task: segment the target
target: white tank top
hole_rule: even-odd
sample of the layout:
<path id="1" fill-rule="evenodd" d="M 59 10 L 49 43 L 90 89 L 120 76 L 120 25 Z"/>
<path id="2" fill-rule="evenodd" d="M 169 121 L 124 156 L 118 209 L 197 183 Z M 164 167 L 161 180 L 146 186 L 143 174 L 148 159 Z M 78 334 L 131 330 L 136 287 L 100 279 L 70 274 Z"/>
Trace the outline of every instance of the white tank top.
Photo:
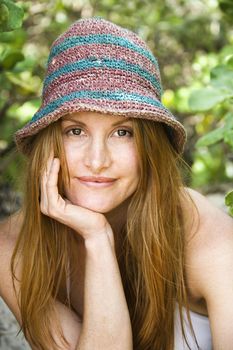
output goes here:
<path id="1" fill-rule="evenodd" d="M 185 333 L 191 350 L 212 350 L 212 344 L 210 326 L 208 317 L 198 314 L 190 310 L 190 316 L 193 328 L 199 347 L 197 347 L 196 343 L 191 331 L 189 323 L 187 317 L 185 308 L 183 308 L 183 313 Z M 175 315 L 175 341 L 174 350 L 189 350 L 189 349 L 182 335 L 182 331 L 181 326 L 178 306 L 176 306 Z"/>

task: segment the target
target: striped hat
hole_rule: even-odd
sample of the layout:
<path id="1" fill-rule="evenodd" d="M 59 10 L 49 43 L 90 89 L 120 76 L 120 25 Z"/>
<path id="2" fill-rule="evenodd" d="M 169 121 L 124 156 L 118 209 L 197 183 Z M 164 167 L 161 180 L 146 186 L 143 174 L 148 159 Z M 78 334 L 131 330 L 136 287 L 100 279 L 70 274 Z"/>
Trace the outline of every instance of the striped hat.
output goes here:
<path id="1" fill-rule="evenodd" d="M 180 154 L 183 150 L 186 137 L 184 128 L 161 102 L 161 96 L 162 90 L 158 62 L 145 43 L 134 33 L 101 18 L 79 19 L 63 34 L 56 39 L 52 46 L 48 61 L 47 74 L 44 81 L 42 100 L 41 106 L 29 123 L 15 133 L 15 141 L 20 151 L 27 154 L 30 146 L 31 137 L 50 124 L 68 113 L 83 111 L 93 111 L 135 118 L 149 119 L 155 121 L 164 123 L 171 142 L 174 147 Z"/>

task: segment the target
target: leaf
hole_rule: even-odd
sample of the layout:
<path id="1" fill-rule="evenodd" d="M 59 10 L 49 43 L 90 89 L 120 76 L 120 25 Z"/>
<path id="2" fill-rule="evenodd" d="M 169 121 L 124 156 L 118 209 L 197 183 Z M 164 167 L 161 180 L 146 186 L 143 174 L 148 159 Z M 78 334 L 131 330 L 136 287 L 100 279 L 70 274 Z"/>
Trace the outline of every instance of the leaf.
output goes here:
<path id="1" fill-rule="evenodd" d="M 233 69 L 233 55 L 229 57 L 228 57 L 227 61 L 227 65 L 231 68 Z"/>
<path id="2" fill-rule="evenodd" d="M 0 26 L 6 24 L 9 19 L 9 12 L 8 8 L 5 4 L 1 3 L 0 4 Z"/>
<path id="3" fill-rule="evenodd" d="M 38 92 L 39 88 L 40 88 L 41 82 L 40 78 L 37 76 L 31 76 L 31 73 L 29 72 L 25 72 L 27 73 L 26 75 L 16 74 L 13 72 L 7 71 L 5 74 L 6 78 L 13 84 L 18 87 L 22 89 L 21 93 L 26 94 L 30 93 L 34 93 Z"/>
<path id="4" fill-rule="evenodd" d="M 233 90 L 233 70 L 230 70 L 229 68 L 228 72 L 226 72 L 220 76 L 216 79 L 214 79 L 211 81 L 211 85 L 217 88 L 222 88 L 226 90 L 228 90 L 229 94 L 231 94 Z"/>
<path id="5" fill-rule="evenodd" d="M 226 130 L 226 132 L 224 134 L 224 142 L 231 146 L 233 149 L 233 130 Z"/>
<path id="6" fill-rule="evenodd" d="M 228 66 L 229 66 L 228 63 L 229 59 L 232 57 L 233 53 L 233 44 L 227 44 L 229 45 L 225 45 L 221 50 L 219 56 L 219 62 L 222 62 Z M 230 66 L 231 68 L 231 65 Z"/>
<path id="7" fill-rule="evenodd" d="M 31 71 L 38 65 L 38 61 L 35 59 L 31 57 L 28 57 L 23 60 L 17 63 L 14 67 L 14 71 L 15 73 L 19 73 L 25 71 Z"/>
<path id="8" fill-rule="evenodd" d="M 232 0 L 219 0 L 219 6 L 222 11 L 229 17 L 233 18 L 233 7 Z"/>
<path id="9" fill-rule="evenodd" d="M 229 92 L 227 91 L 217 89 L 213 87 L 206 87 L 208 88 L 204 88 L 197 90 L 193 91 L 189 99 L 189 106 L 192 111 L 206 111 L 212 108 L 219 103 L 230 97 Z"/>
<path id="10" fill-rule="evenodd" d="M 7 112 L 7 115 L 9 119 L 14 119 L 16 118 L 19 122 L 20 120 L 20 124 L 24 124 L 27 122 L 28 122 L 38 109 L 40 105 L 41 101 L 40 98 L 38 98 L 25 102 L 24 104 L 20 105 L 16 103 L 11 106 L 10 107 Z"/>
<path id="11" fill-rule="evenodd" d="M 10 0 L 0 0 L 0 31 L 4 32 L 11 31 L 15 29 L 20 28 L 22 24 L 24 13 L 23 9 Z"/>
<path id="12" fill-rule="evenodd" d="M 233 70 L 228 63 L 227 65 L 225 64 L 226 65 L 221 65 L 217 66 L 212 69 L 210 74 L 211 78 L 211 85 L 218 88 L 219 89 L 220 88 L 229 89 L 229 94 L 233 89 Z"/>
<path id="13" fill-rule="evenodd" d="M 24 59 L 24 56 L 21 51 L 13 49 L 8 49 L 3 53 L 0 64 L 4 69 L 12 69 L 16 64 Z"/>
<path id="14" fill-rule="evenodd" d="M 228 206 L 233 206 L 233 190 L 228 193 L 227 194 L 225 198 L 225 204 Z"/>
<path id="15" fill-rule="evenodd" d="M 202 137 L 197 141 L 196 146 L 199 147 L 203 147 L 211 145 L 216 143 L 220 141 L 224 138 L 225 129 L 223 128 L 219 128 L 217 129 L 212 131 Z"/>
<path id="16" fill-rule="evenodd" d="M 227 74 L 229 69 L 226 65 L 218 65 L 211 69 L 210 75 L 211 79 L 216 79 L 220 77 L 224 74 Z"/>
<path id="17" fill-rule="evenodd" d="M 232 112 L 228 112 L 223 118 L 223 119 L 225 123 L 225 124 L 224 128 L 228 129 L 232 129 L 233 127 L 233 114 Z"/>
<path id="18" fill-rule="evenodd" d="M 233 218 L 233 206 L 232 205 L 229 209 L 229 213 L 231 217 L 232 216 Z"/>

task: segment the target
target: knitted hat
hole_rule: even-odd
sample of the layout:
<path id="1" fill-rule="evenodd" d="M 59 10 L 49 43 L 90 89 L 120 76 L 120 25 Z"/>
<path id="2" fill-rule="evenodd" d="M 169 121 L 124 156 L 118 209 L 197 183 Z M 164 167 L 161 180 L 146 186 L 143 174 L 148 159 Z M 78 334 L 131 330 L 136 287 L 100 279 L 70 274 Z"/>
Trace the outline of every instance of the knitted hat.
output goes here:
<path id="1" fill-rule="evenodd" d="M 43 89 L 42 104 L 29 123 L 15 133 L 15 140 L 20 151 L 27 154 L 30 146 L 30 137 L 68 113 L 83 111 L 93 111 L 135 118 L 149 119 L 155 121 L 164 123 L 171 142 L 177 151 L 182 153 L 186 137 L 184 128 L 161 102 L 161 92 L 162 92 L 158 62 L 144 42 L 134 33 L 101 18 L 79 19 L 63 34 L 56 39 L 52 46 L 48 61 L 47 73 L 44 83 Z"/>

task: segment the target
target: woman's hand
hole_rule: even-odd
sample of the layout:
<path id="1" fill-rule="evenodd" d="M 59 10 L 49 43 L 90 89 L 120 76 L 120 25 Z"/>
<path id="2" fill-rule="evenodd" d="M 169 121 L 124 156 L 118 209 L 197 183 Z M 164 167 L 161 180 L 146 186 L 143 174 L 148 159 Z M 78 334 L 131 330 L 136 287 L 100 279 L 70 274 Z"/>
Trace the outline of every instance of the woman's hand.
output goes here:
<path id="1" fill-rule="evenodd" d="M 107 221 L 104 215 L 79 206 L 72 204 L 69 200 L 62 198 L 58 191 L 58 175 L 60 167 L 60 162 L 58 158 L 55 158 L 51 155 L 48 160 L 46 168 L 42 176 L 41 183 L 41 198 L 40 207 L 42 213 L 68 226 L 77 232 L 86 240 L 91 238 L 100 237 L 100 235 L 108 235 L 108 236 L 113 247 L 113 233 L 110 225 Z"/>

